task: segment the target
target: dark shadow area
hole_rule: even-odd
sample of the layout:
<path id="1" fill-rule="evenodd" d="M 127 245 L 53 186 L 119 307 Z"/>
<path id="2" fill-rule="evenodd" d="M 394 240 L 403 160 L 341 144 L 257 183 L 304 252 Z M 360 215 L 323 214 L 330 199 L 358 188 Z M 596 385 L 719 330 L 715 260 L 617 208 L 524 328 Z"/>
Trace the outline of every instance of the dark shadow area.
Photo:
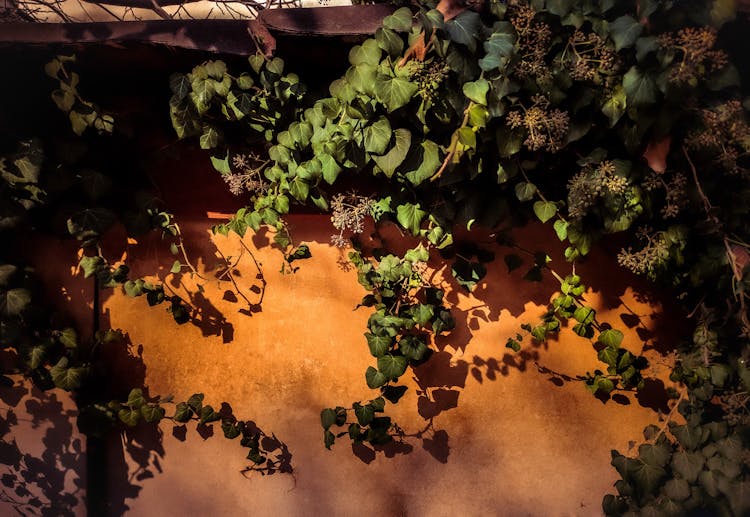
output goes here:
<path id="1" fill-rule="evenodd" d="M 74 436 L 73 427 L 77 411 L 65 409 L 56 393 L 40 391 L 21 379 L 16 379 L 0 387 L 0 399 L 4 406 L 0 411 L 0 503 L 9 513 L 11 508 L 19 515 L 40 516 L 74 516 L 80 513 L 85 495 L 85 448 L 80 436 Z M 41 436 L 41 444 L 37 440 Z"/>
<path id="2" fill-rule="evenodd" d="M 659 379 L 645 378 L 645 388 L 638 391 L 636 397 L 640 405 L 665 414 L 669 413 L 670 409 L 668 403 L 671 399 L 663 382 Z"/>

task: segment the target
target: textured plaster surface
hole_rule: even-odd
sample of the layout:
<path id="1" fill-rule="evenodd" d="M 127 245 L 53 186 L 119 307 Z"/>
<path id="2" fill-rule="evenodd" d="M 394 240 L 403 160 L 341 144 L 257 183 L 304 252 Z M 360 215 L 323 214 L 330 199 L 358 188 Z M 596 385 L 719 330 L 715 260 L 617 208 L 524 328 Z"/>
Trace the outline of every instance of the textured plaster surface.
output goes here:
<path id="1" fill-rule="evenodd" d="M 293 264 L 300 267 L 294 274 L 280 274 L 281 254 L 267 246 L 268 235 L 246 236 L 244 242 L 261 265 L 267 284 L 259 312 L 248 312 L 248 303 L 232 294 L 232 283 L 216 279 L 221 254 L 237 264 L 234 279 L 253 304 L 259 300 L 261 284 L 254 262 L 235 237 L 209 236 L 210 219 L 199 217 L 180 221 L 191 258 L 206 280 L 168 274 L 173 259 L 166 243 L 154 239 L 131 245 L 125 252 L 135 275 L 159 273 L 173 290 L 198 308 L 197 321 L 178 326 L 162 306 L 148 308 L 145 299 L 131 300 L 118 293 L 104 301 L 103 323 L 127 331 L 145 366 L 145 380 L 151 395 L 174 394 L 177 401 L 202 391 L 208 404 L 230 403 L 236 417 L 253 421 L 268 435 L 274 435 L 288 447 L 294 474 L 240 474 L 249 463 L 237 441 L 224 440 L 219 425 L 206 440 L 192 424 L 173 433 L 171 424 L 161 425 L 161 436 L 131 434 L 122 438 L 135 459 L 117 443 L 112 446 L 111 498 L 125 504 L 117 510 L 133 516 L 168 515 L 339 516 L 359 515 L 458 516 L 482 515 L 527 516 L 601 515 L 601 496 L 611 490 L 617 474 L 609 464 L 611 448 L 627 452 L 640 439 L 643 426 L 657 422 L 657 409 L 665 410 L 662 381 L 654 381 L 646 397 L 625 393 L 603 404 L 573 378 L 602 367 L 591 344 L 565 327 L 557 340 L 538 346 L 525 339 L 519 355 L 503 346 L 523 322 L 534 324 L 555 291 L 555 281 L 548 274 L 540 284 L 522 280 L 527 267 L 508 273 L 501 257 L 511 249 L 489 246 L 498 256 L 473 295 L 458 289 L 436 260 L 426 273 L 445 287 L 457 321 L 457 330 L 436 340 L 432 360 L 401 378 L 409 390 L 399 403 L 385 408 L 408 436 L 400 446 L 376 450 L 352 447 L 344 436 L 328 452 L 323 446 L 319 410 L 377 396 L 365 385 L 364 370 L 374 363 L 363 337 L 370 308 L 355 309 L 365 292 L 356 282 L 356 272 L 341 269 L 341 251 L 328 245 L 331 227 L 325 216 L 295 216 L 290 219 L 295 241 L 309 243 L 313 258 Z M 665 379 L 667 368 L 658 371 L 660 329 L 667 321 L 660 308 L 629 278 L 613 278 L 613 255 L 598 250 L 580 272 L 590 288 L 585 297 L 601 320 L 625 331 L 624 345 L 634 352 L 644 352 L 655 367 L 649 372 Z M 536 226 L 515 231 L 517 242 L 528 250 L 553 247 L 551 266 L 568 273 L 550 228 Z M 409 244 L 394 234 L 388 244 L 397 248 Z M 196 282 L 201 284 L 204 292 L 196 294 Z"/>

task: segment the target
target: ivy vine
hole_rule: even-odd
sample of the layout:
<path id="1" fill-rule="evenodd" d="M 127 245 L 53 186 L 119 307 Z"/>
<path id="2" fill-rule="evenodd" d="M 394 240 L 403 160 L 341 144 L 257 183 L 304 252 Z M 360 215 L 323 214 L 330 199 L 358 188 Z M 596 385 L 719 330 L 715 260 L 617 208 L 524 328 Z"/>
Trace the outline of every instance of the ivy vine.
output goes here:
<path id="1" fill-rule="evenodd" d="M 376 392 L 371 400 L 321 410 L 324 445 L 330 449 L 341 436 L 378 446 L 405 434 L 386 414 L 386 402 L 397 403 L 405 388 L 397 382 L 410 368 L 429 360 L 435 337 L 456 326 L 443 292 L 425 274 L 428 263 L 445 262 L 460 288 L 472 290 L 494 264 L 495 256 L 478 248 L 467 250 L 453 237 L 456 229 L 488 228 L 510 252 L 503 257 L 509 271 L 523 266 L 529 255 L 528 282 L 552 275 L 560 286 L 541 321 L 525 324 L 497 345 L 520 352 L 525 337 L 542 342 L 569 320 L 575 333 L 590 342 L 602 366 L 577 377 L 590 392 L 606 400 L 614 391 L 643 389 L 648 362 L 628 349 L 621 331 L 601 320 L 585 300 L 585 281 L 575 270 L 598 242 L 618 233 L 618 265 L 674 294 L 694 332 L 674 342 L 672 410 L 660 425 L 647 427 L 636 457 L 613 451 L 611 461 L 621 478 L 602 502 L 606 515 L 748 514 L 750 395 L 750 322 L 747 305 L 750 294 L 750 175 L 747 168 L 750 139 L 738 70 L 721 42 L 721 29 L 735 17 L 731 4 L 722 0 L 668 1 L 561 0 L 489 1 L 474 10 L 445 0 L 401 7 L 385 18 L 375 35 L 350 48 L 348 69 L 323 92 L 307 91 L 295 74 L 287 73 L 281 57 L 250 56 L 247 69 L 234 74 L 221 60 L 209 61 L 171 77 L 170 116 L 178 138 L 196 139 L 233 193 L 249 201 L 231 220 L 212 229 L 218 235 L 270 228 L 284 256 L 282 271 L 294 272 L 293 262 L 311 256 L 307 245 L 295 244 L 283 217 L 300 205 L 332 214 L 332 243 L 345 249 L 365 294 L 360 305 L 371 310 L 363 340 L 374 360 L 363 368 L 363 381 Z M 72 330 L 33 326 L 28 272 L 10 263 L 0 266 L 2 325 L 30 377 L 71 390 L 84 391 L 92 351 L 114 336 L 106 331 L 82 348 Z M 81 245 L 80 269 L 104 288 L 121 286 L 131 296 L 145 295 L 150 305 L 167 302 L 177 323 L 188 321 L 191 313 L 180 297 L 145 279 L 129 279 L 126 265 L 109 263 L 98 247 L 99 237 L 119 216 L 101 205 L 100 193 L 89 193 L 88 206 L 69 215 L 67 227 Z M 2 161 L 3 229 L 14 226 L 46 200 L 38 182 L 43 153 L 31 141 Z M 113 132 L 114 121 L 78 95 L 69 59 L 57 58 L 46 69 L 60 83 L 52 98 L 80 136 L 90 125 L 103 134 Z M 165 419 L 169 399 L 149 398 L 136 386 L 126 397 L 87 405 L 99 419 L 131 425 Z M 258 433 L 204 404 L 199 393 L 175 406 L 174 421 L 220 422 L 227 438 L 241 437 L 253 463 L 276 462 L 258 449 Z M 553 270 L 548 253 L 524 251 L 503 236 L 502 227 L 535 219 L 548 226 L 550 238 L 565 243 L 566 271 Z M 157 203 L 138 203 L 142 228 L 162 232 L 176 257 L 171 271 L 195 273 L 175 219 Z M 415 243 L 401 256 L 381 245 L 365 247 L 359 234 L 394 224 Z"/>
<path id="2" fill-rule="evenodd" d="M 297 203 L 332 212 L 334 245 L 355 247 L 349 257 L 367 294 L 361 304 L 374 309 L 364 338 L 377 364 L 366 367 L 365 383 L 382 394 L 412 365 L 427 359 L 433 336 L 454 326 L 449 307 L 443 305 L 441 291 L 424 280 L 419 268 L 432 257 L 447 256 L 458 284 L 469 290 L 480 282 L 490 261 L 454 253 L 453 229 L 457 226 L 494 228 L 521 215 L 547 223 L 562 243 L 572 271 L 562 276 L 550 268 L 546 253 L 535 253 L 527 281 L 552 274 L 561 288 L 539 325 L 525 324 L 504 345 L 518 352 L 525 332 L 539 342 L 558 331 L 563 320 L 572 320 L 574 332 L 591 341 L 603 368 L 578 377 L 596 396 L 642 388 L 648 362 L 623 346 L 623 333 L 600 320 L 584 300 L 585 286 L 574 268 L 600 239 L 619 232 L 627 243 L 618 256 L 619 265 L 673 291 L 698 329 L 691 340 L 675 344 L 680 350 L 672 378 L 685 390 L 673 392 L 675 410 L 659 433 L 650 428 L 635 460 L 613 452 L 613 464 L 624 478 L 615 485 L 619 493 L 604 498 L 604 512 L 615 516 L 635 511 L 675 515 L 694 510 L 741 515 L 748 510 L 743 492 L 750 464 L 735 453 L 747 447 L 748 274 L 747 200 L 749 191 L 746 164 L 750 135 L 741 103 L 738 75 L 726 51 L 717 45 L 720 28 L 734 17 L 724 2 L 536 0 L 485 3 L 479 13 L 448 2 L 401 8 L 386 18 L 373 37 L 351 48 L 347 73 L 330 83 L 328 95 L 304 97 L 293 121 L 268 138 L 267 158 L 239 168 L 217 167 L 231 186 L 240 180 L 253 201 L 218 231 L 274 226 Z M 379 444 L 398 429 L 386 416 L 384 397 L 322 410 L 325 446 L 331 447 L 338 436 Z M 420 241 L 401 258 L 381 249 L 363 250 L 358 241 L 366 218 L 377 226 L 393 222 Z M 363 192 L 345 193 L 336 189 L 341 177 L 359 177 Z M 701 446 L 709 449 L 686 470 L 685 457 Z M 504 258 L 509 270 L 522 266 L 523 260 L 513 252 Z M 228 95 L 222 100 L 225 113 L 236 109 L 237 99 Z M 685 441 L 684 434 L 699 433 L 700 439 Z M 247 152 L 227 145 L 227 154 Z"/>

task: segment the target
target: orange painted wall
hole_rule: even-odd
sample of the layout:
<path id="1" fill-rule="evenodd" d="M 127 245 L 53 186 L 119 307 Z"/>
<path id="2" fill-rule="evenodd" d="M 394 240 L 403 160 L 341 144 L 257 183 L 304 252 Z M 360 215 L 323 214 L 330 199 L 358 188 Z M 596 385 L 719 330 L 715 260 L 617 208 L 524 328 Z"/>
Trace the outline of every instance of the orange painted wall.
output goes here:
<path id="1" fill-rule="evenodd" d="M 229 402 L 238 418 L 250 420 L 285 444 L 294 474 L 241 474 L 249 463 L 238 443 L 223 439 L 219 425 L 206 440 L 193 426 L 175 431 L 165 423 L 158 434 L 129 433 L 113 446 L 110 488 L 114 515 L 251 515 L 255 516 L 360 515 L 456 516 L 471 515 L 599 515 L 601 496 L 610 490 L 617 474 L 609 465 L 610 449 L 629 450 L 641 437 L 643 426 L 657 421 L 657 409 L 666 409 L 662 381 L 651 382 L 647 396 L 624 395 L 604 403 L 590 395 L 580 382 L 567 380 L 602 366 L 591 344 L 565 328 L 558 339 L 539 347 L 526 342 L 519 355 L 503 347 L 507 338 L 515 335 L 521 323 L 534 323 L 556 288 L 551 276 L 536 284 L 522 280 L 524 268 L 508 273 L 501 256 L 511 250 L 493 246 L 498 258 L 473 295 L 456 289 L 439 261 L 433 262 L 434 280 L 448 289 L 458 329 L 436 341 L 434 358 L 402 378 L 409 390 L 398 405 L 387 405 L 387 413 L 411 436 L 398 446 L 376 451 L 362 447 L 353 451 L 347 438 L 340 439 L 329 452 L 323 447 L 319 416 L 321 408 L 374 398 L 364 381 L 364 370 L 374 362 L 363 339 L 369 308 L 354 309 L 365 292 L 356 282 L 356 272 L 340 268 L 341 252 L 327 244 L 332 229 L 326 216 L 291 216 L 293 238 L 309 244 L 313 258 L 299 262 L 296 274 L 280 275 L 281 254 L 265 245 L 268 237 L 247 235 L 244 241 L 261 264 L 267 285 L 260 311 L 245 313 L 246 303 L 228 294 L 231 282 L 215 280 L 215 272 L 204 272 L 203 293 L 196 293 L 194 279 L 169 275 L 172 258 L 165 243 L 153 238 L 125 250 L 134 274 L 157 274 L 179 294 L 203 309 L 196 322 L 178 326 L 162 306 L 149 308 L 145 301 L 114 294 L 104 301 L 103 323 L 126 331 L 145 366 L 145 380 L 151 395 L 174 394 L 181 401 L 194 392 L 205 392 L 207 403 Z M 625 346 L 637 353 L 643 350 L 654 366 L 649 373 L 666 378 L 659 340 L 668 319 L 657 302 L 634 278 L 613 276 L 613 256 L 598 249 L 580 272 L 590 289 L 586 296 L 602 320 L 626 331 Z M 210 219 L 187 215 L 179 219 L 191 257 L 200 271 L 210 270 L 222 255 L 236 259 L 242 249 L 236 237 L 210 236 Z M 518 243 L 531 250 L 553 247 L 552 266 L 565 273 L 566 265 L 550 228 L 537 225 L 515 231 Z M 239 258 L 237 282 L 253 303 L 259 298 L 257 271 L 247 252 Z"/>

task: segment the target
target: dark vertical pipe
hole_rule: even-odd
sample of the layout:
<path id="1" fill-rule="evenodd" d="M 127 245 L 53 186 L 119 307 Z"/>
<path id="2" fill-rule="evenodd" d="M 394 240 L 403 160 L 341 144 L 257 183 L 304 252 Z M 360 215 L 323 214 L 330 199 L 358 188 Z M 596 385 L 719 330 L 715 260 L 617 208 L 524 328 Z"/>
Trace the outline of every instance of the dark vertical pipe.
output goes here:
<path id="1" fill-rule="evenodd" d="M 102 437 L 86 436 L 86 507 L 88 517 L 103 517 L 107 515 L 107 467 L 106 442 Z M 98 279 L 94 275 L 93 314 L 93 335 L 95 339 L 100 327 L 100 292 Z"/>

